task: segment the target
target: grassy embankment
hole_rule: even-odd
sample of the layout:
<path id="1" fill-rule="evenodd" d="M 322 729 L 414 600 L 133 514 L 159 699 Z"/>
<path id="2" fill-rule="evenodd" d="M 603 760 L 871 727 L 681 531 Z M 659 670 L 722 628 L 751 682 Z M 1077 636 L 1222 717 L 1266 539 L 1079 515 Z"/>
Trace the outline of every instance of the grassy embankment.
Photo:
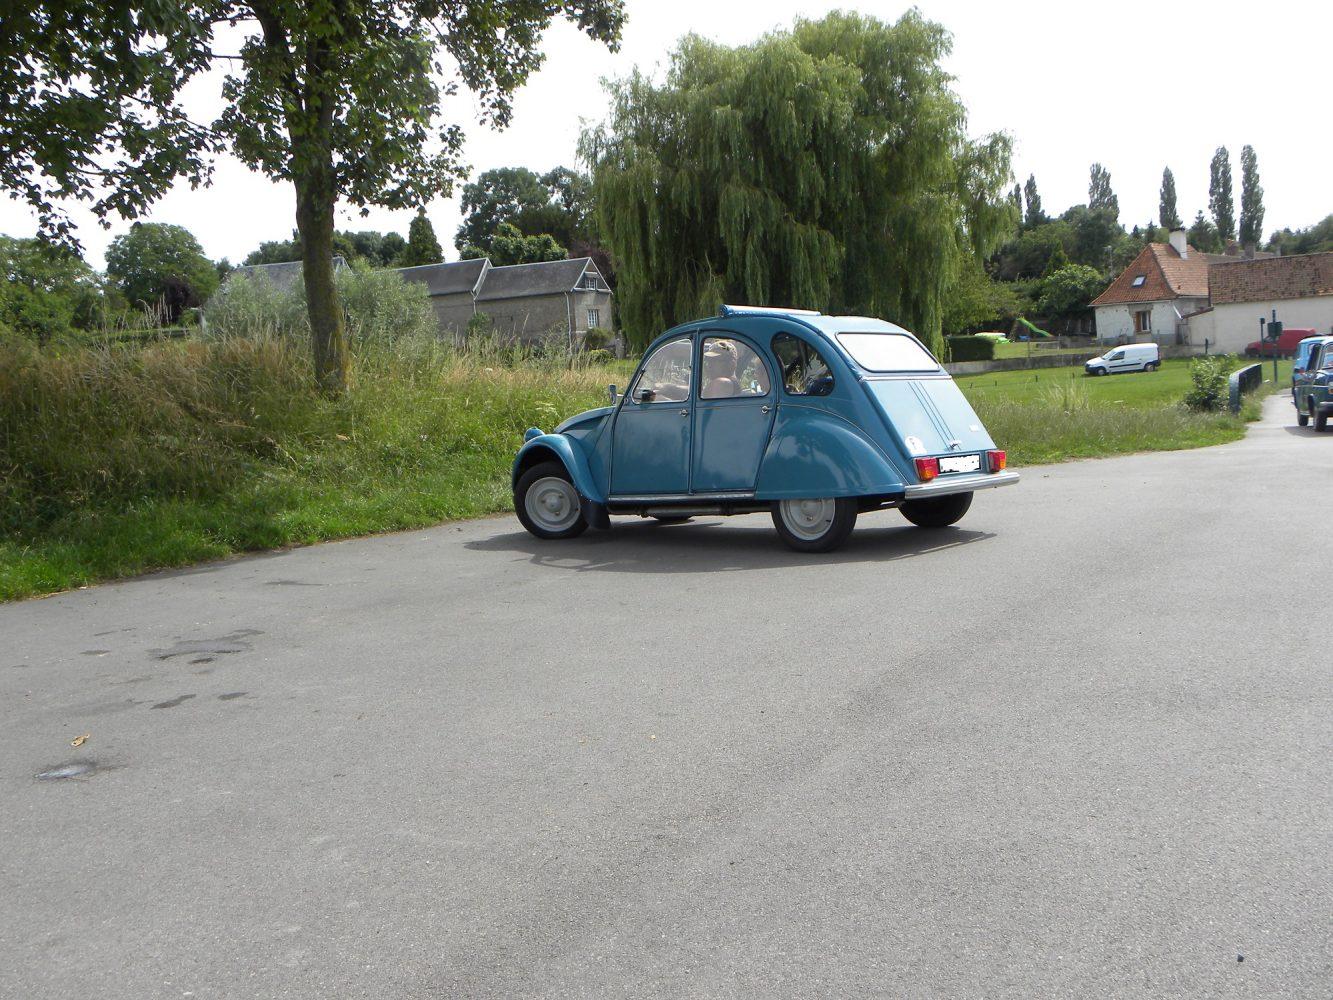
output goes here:
<path id="1" fill-rule="evenodd" d="M 337 401 L 312 393 L 306 350 L 281 340 L 159 343 L 140 348 L 73 349 L 57 354 L 0 346 L 0 599 L 11 599 L 244 551 L 420 526 L 509 508 L 508 468 L 523 430 L 532 423 L 549 428 L 566 416 L 602 402 L 607 381 L 626 382 L 623 367 L 570 369 L 530 362 L 515 369 L 431 346 L 376 350 L 357 358 L 354 392 Z M 1171 362 L 1156 374 L 1072 380 L 1068 371 L 1017 372 L 959 380 L 985 422 L 1016 465 L 1142 450 L 1190 447 L 1236 439 L 1244 423 L 1228 416 L 1189 414 L 1176 405 L 1188 386 L 1187 364 Z"/>

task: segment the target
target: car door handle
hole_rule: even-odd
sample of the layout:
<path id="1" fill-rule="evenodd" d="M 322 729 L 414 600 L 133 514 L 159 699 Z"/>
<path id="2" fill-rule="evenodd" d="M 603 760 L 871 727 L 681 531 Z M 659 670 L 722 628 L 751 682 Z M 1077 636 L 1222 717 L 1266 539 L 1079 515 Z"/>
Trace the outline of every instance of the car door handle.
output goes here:
<path id="1" fill-rule="evenodd" d="M 761 406 L 761 413 L 766 414 L 770 412 L 771 407 L 767 404 Z"/>
<path id="2" fill-rule="evenodd" d="M 680 416 L 688 416 L 690 412 L 688 408 L 684 408 L 680 410 Z"/>

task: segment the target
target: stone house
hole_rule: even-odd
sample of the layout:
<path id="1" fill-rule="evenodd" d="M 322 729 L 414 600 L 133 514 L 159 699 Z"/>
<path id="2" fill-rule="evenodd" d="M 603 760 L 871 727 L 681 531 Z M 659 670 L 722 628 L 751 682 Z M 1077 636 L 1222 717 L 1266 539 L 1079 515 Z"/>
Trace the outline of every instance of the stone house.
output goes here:
<path id="1" fill-rule="evenodd" d="M 609 286 L 591 258 L 585 258 L 495 267 L 485 258 L 399 269 L 405 280 L 422 282 L 426 287 L 443 334 L 459 337 L 465 334 L 474 316 L 484 316 L 501 337 L 530 341 L 557 334 L 578 345 L 590 327 L 611 328 L 612 293 Z"/>
<path id="2" fill-rule="evenodd" d="M 1150 243 L 1091 305 L 1095 313 L 1097 341 L 1104 343 L 1157 342 L 1175 344 L 1186 316 L 1207 306 L 1209 301 L 1208 275 L 1211 259 L 1219 256 L 1202 253 L 1187 245 L 1183 229 L 1170 233 L 1170 243 Z"/>

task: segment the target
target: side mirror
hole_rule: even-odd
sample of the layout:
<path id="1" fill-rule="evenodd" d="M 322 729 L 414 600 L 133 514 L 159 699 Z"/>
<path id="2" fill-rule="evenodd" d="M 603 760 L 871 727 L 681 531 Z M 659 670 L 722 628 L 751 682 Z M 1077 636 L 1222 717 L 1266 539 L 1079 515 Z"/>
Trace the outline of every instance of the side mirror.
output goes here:
<path id="1" fill-rule="evenodd" d="M 615 406 L 617 402 L 618 398 L 617 388 L 616 384 L 609 384 L 607 388 L 608 388 L 609 401 L 611 406 Z"/>
<path id="2" fill-rule="evenodd" d="M 640 389 L 638 396 L 638 402 L 643 403 L 651 402 L 655 398 L 656 393 L 653 389 L 647 388 Z"/>
<path id="3" fill-rule="evenodd" d="M 827 396 L 833 391 L 834 385 L 834 378 L 830 375 L 825 375 L 810 381 L 807 391 L 807 394 L 811 396 Z"/>

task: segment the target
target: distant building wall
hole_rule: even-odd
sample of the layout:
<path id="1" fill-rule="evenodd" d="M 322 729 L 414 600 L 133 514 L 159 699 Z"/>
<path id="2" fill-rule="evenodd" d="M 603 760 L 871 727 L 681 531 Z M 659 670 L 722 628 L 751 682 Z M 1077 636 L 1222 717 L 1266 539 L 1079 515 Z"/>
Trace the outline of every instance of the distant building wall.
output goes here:
<path id="1" fill-rule="evenodd" d="M 1333 296 L 1312 297 L 1261 302 L 1231 303 L 1215 306 L 1211 312 L 1190 319 L 1190 338 L 1192 343 L 1201 344 L 1203 334 L 1210 338 L 1210 350 L 1222 353 L 1242 353 L 1247 345 L 1259 339 L 1259 318 L 1272 319 L 1273 309 L 1286 328 L 1312 328 L 1320 334 L 1333 334 Z M 1204 316 L 1211 317 L 1211 323 L 1200 323 Z"/>
<path id="2" fill-rule="evenodd" d="M 568 336 L 572 330 L 577 345 L 588 328 L 589 310 L 595 310 L 601 327 L 609 329 L 611 325 L 611 295 L 607 292 L 581 290 L 566 294 L 537 295 L 508 299 L 480 300 L 476 303 L 477 312 L 488 316 L 494 330 L 503 337 L 529 341 L 540 339 L 553 333 Z"/>
<path id="3" fill-rule="evenodd" d="M 1099 343 L 1126 343 L 1138 340 L 1147 341 L 1155 339 L 1161 342 L 1173 342 L 1182 314 L 1206 307 L 1207 298 L 1180 298 L 1169 301 L 1105 305 L 1096 307 L 1096 337 Z M 1151 335 L 1136 335 L 1133 312 L 1150 310 Z"/>
<path id="4" fill-rule="evenodd" d="M 464 292 L 456 294 L 433 296 L 430 300 L 440 326 L 441 335 L 458 336 L 465 334 L 474 314 L 473 300 L 470 293 Z"/>

